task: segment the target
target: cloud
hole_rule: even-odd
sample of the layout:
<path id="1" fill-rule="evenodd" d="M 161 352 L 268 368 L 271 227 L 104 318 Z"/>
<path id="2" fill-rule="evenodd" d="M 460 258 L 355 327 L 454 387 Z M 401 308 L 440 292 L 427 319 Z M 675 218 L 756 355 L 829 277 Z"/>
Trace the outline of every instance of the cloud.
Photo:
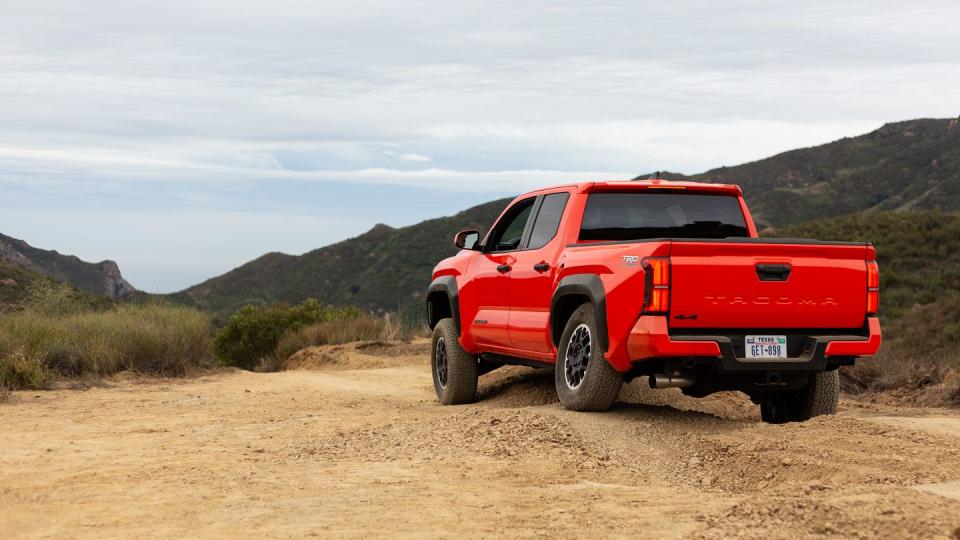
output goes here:
<path id="1" fill-rule="evenodd" d="M 108 214 L 141 204 L 165 186 L 177 196 L 155 198 L 143 219 L 161 219 L 162 210 L 207 213 L 235 224 L 240 218 L 227 217 L 247 206 L 302 207 L 306 190 L 318 214 L 330 214 L 351 203 L 357 225 L 311 224 L 332 233 L 309 240 L 315 244 L 383 220 L 384 204 L 375 211 L 340 195 L 350 187 L 384 196 L 407 213 L 390 215 L 404 223 L 455 211 L 431 199 L 468 204 L 547 184 L 625 177 L 660 168 L 693 173 L 865 132 L 889 121 L 918 117 L 956 117 L 960 7 L 953 1 L 847 3 L 822 0 L 801 3 L 607 0 L 578 2 L 481 0 L 416 2 L 416 6 L 384 0 L 278 0 L 268 3 L 173 0 L 157 2 L 48 0 L 4 4 L 0 38 L 0 211 L 23 209 L 17 221 L 0 215 L 0 228 L 18 227 L 27 240 L 42 238 L 59 250 L 87 253 L 97 246 L 72 232 L 95 223 L 40 220 L 53 198 L 58 205 L 95 198 L 87 212 Z M 274 248 L 295 231 L 271 219 L 249 241 L 250 251 L 234 245 L 224 260 Z M 156 232 L 157 257 L 175 260 L 180 242 L 164 243 Z M 133 255 L 142 244 L 123 234 L 111 249 Z M 184 276 L 197 274 L 170 268 L 169 276 Z M 249 188 L 255 201 L 238 197 Z"/>
<path id="2" fill-rule="evenodd" d="M 406 153 L 398 156 L 398 158 L 405 161 L 416 162 L 422 163 L 423 162 L 429 162 L 433 160 L 428 156 L 419 154 L 411 153 Z"/>
<path id="3" fill-rule="evenodd" d="M 424 2 L 415 15 L 389 2 L 325 2 L 322 10 L 310 2 L 287 0 L 238 10 L 232 3 L 171 1 L 151 6 L 148 14 L 121 0 L 105 0 L 80 10 L 70 1 L 8 6 L 0 23 L 0 58 L 8 84 L 0 86 L 0 147 L 133 154 L 146 168 L 151 160 L 266 168 L 354 170 L 398 167 L 397 160 L 423 164 L 415 156 L 429 156 L 434 167 L 451 170 L 505 170 L 634 171 L 653 161 L 690 173 L 724 163 L 755 159 L 798 145 L 810 145 L 875 127 L 890 119 L 956 115 L 954 81 L 960 79 L 959 39 L 953 27 L 960 8 L 946 1 L 914 6 L 882 1 L 865 6 L 822 1 L 799 4 L 675 2 L 671 3 L 602 2 L 554 3 Z M 656 142 L 663 129 L 670 133 L 670 142 Z M 162 162 L 156 171 L 173 174 Z"/>
<path id="4" fill-rule="evenodd" d="M 446 191 L 511 192 L 521 188 L 531 189 L 546 184 L 570 183 L 601 179 L 630 179 L 632 172 L 535 170 L 467 171 L 436 168 L 405 170 L 382 168 L 371 168 L 348 170 L 290 170 L 274 166 L 258 167 L 189 162 L 175 159 L 168 160 L 108 152 L 58 151 L 8 148 L 0 148 L 0 181 L 17 182 L 70 178 L 69 182 L 166 182 L 173 178 L 180 180 L 205 184 L 242 181 L 299 181 L 336 183 L 351 182 L 370 184 L 399 185 L 434 188 Z"/>

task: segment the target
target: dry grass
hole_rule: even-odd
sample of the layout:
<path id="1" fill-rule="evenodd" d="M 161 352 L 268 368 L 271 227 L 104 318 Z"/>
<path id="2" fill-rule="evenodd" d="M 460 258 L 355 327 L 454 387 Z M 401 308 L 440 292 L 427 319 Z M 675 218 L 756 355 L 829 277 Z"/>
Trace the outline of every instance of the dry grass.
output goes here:
<path id="1" fill-rule="evenodd" d="M 0 387 L 8 389 L 42 389 L 47 387 L 50 376 L 49 372 L 42 359 L 37 355 L 20 349 L 0 357 Z"/>
<path id="2" fill-rule="evenodd" d="M 860 359 L 855 367 L 842 369 L 843 391 L 856 395 L 885 392 L 895 395 L 902 401 L 931 406 L 960 406 L 960 344 L 927 353 L 908 353 L 899 348 L 882 349 L 880 354 L 873 358 Z"/>
<path id="3" fill-rule="evenodd" d="M 12 388 L 44 388 L 52 375 L 98 377 L 126 370 L 164 375 L 183 375 L 194 367 L 211 362 L 211 321 L 208 315 L 190 308 L 151 304 L 147 305 L 124 305 L 104 311 L 67 312 L 61 315 L 27 309 L 0 317 L 0 382 Z"/>
<path id="4" fill-rule="evenodd" d="M 333 345 L 359 341 L 390 341 L 411 339 L 429 333 L 426 328 L 404 326 L 391 317 L 379 318 L 365 316 L 356 318 L 331 321 L 311 325 L 286 333 L 280 340 L 273 356 L 262 360 L 258 367 L 259 371 L 274 371 L 282 369 L 287 359 L 295 353 L 308 347 L 324 345 Z"/>

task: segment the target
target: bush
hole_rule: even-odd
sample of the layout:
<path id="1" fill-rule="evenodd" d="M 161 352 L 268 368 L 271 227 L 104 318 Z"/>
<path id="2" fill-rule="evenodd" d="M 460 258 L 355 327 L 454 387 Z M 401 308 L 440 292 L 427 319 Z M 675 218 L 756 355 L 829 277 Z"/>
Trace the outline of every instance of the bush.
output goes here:
<path id="1" fill-rule="evenodd" d="M 275 357 L 282 362 L 298 351 L 311 346 L 341 344 L 356 341 L 386 340 L 397 339 L 400 333 L 398 327 L 392 324 L 386 319 L 380 319 L 367 316 L 345 321 L 330 321 L 307 326 L 299 329 L 287 332 L 280 340 L 276 348 Z"/>
<path id="2" fill-rule="evenodd" d="M 37 385 L 40 368 L 45 372 L 72 376 L 83 375 L 102 376 L 125 370 L 171 375 L 183 375 L 192 367 L 207 363 L 211 357 L 210 316 L 195 309 L 157 304 L 137 305 L 130 304 L 103 311 L 67 311 L 60 315 L 51 315 L 35 309 L 28 309 L 0 317 L 0 357 L 14 388 L 30 388 Z"/>
<path id="3" fill-rule="evenodd" d="M 27 284 L 20 305 L 22 309 L 50 316 L 60 316 L 91 311 L 101 311 L 113 307 L 113 302 L 108 298 L 81 291 L 65 283 L 46 279 L 38 279 Z"/>
<path id="4" fill-rule="evenodd" d="M 272 357 L 263 359 L 258 367 L 259 371 L 274 371 L 283 369 L 287 359 L 300 350 L 313 346 L 335 345 L 359 341 L 388 341 L 428 336 L 429 328 L 424 324 L 407 325 L 393 317 L 375 318 L 368 315 L 347 320 L 330 321 L 307 326 L 288 332 L 282 336 Z"/>
<path id="5" fill-rule="evenodd" d="M 960 342 L 956 345 L 929 352 L 908 352 L 901 349 L 884 347 L 876 357 L 860 359 L 854 367 L 841 368 L 841 384 L 844 391 L 855 395 L 876 392 L 885 392 L 894 391 L 916 396 L 918 391 L 936 387 L 942 398 L 934 401 L 927 400 L 926 405 L 960 405 L 960 386 L 950 387 L 960 380 Z"/>
<path id="6" fill-rule="evenodd" d="M 273 356 L 280 340 L 288 332 L 297 330 L 305 326 L 334 320 L 342 321 L 360 318 L 361 312 L 355 308 L 338 308 L 323 305 L 311 298 L 301 304 L 293 306 L 280 304 L 269 307 L 246 306 L 230 317 L 228 323 L 218 332 L 214 341 L 214 347 L 218 357 L 224 364 L 250 370 L 256 369 L 261 360 Z"/>
<path id="7" fill-rule="evenodd" d="M 10 389 L 27 389 L 36 390 L 46 388 L 48 383 L 48 371 L 42 360 L 38 357 L 20 350 L 0 356 L 0 391 L 5 393 Z"/>

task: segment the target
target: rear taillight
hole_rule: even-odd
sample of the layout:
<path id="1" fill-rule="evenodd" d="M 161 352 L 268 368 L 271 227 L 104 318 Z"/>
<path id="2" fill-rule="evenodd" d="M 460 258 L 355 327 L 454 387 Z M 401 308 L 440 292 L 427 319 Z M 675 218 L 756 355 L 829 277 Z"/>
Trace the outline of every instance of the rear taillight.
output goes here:
<path id="1" fill-rule="evenodd" d="M 867 273 L 867 315 L 873 315 L 877 314 L 879 307 L 879 270 L 876 261 L 866 261 Z"/>
<path id="2" fill-rule="evenodd" d="M 669 308 L 670 263 L 668 257 L 647 257 L 642 260 L 641 265 L 645 273 L 645 285 L 643 313 L 648 314 L 658 314 L 667 313 Z"/>

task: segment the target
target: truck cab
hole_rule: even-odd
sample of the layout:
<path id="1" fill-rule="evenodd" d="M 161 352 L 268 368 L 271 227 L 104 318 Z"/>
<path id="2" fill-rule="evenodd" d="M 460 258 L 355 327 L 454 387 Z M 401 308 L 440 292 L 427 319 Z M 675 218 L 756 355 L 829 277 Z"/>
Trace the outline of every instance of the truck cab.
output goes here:
<path id="1" fill-rule="evenodd" d="M 800 420 L 835 411 L 838 391 L 837 368 L 876 353 L 880 345 L 878 272 L 873 245 L 866 243 L 821 242 L 816 240 L 760 238 L 739 186 L 729 185 L 655 180 L 581 183 L 533 191 L 512 200 L 484 237 L 477 231 L 460 231 L 453 240 L 460 252 L 435 267 L 427 298 L 430 327 L 434 330 L 433 365 L 435 387 L 442 402 L 466 402 L 475 399 L 476 376 L 507 363 L 554 368 L 558 397 L 566 407 L 578 410 L 601 410 L 611 407 L 622 382 L 646 375 L 654 388 L 681 387 L 686 394 L 701 397 L 720 390 L 741 390 L 760 404 L 764 419 L 773 422 Z M 452 371 L 462 372 L 466 386 L 454 392 L 450 384 Z M 449 359 L 464 360 L 456 370 Z"/>

